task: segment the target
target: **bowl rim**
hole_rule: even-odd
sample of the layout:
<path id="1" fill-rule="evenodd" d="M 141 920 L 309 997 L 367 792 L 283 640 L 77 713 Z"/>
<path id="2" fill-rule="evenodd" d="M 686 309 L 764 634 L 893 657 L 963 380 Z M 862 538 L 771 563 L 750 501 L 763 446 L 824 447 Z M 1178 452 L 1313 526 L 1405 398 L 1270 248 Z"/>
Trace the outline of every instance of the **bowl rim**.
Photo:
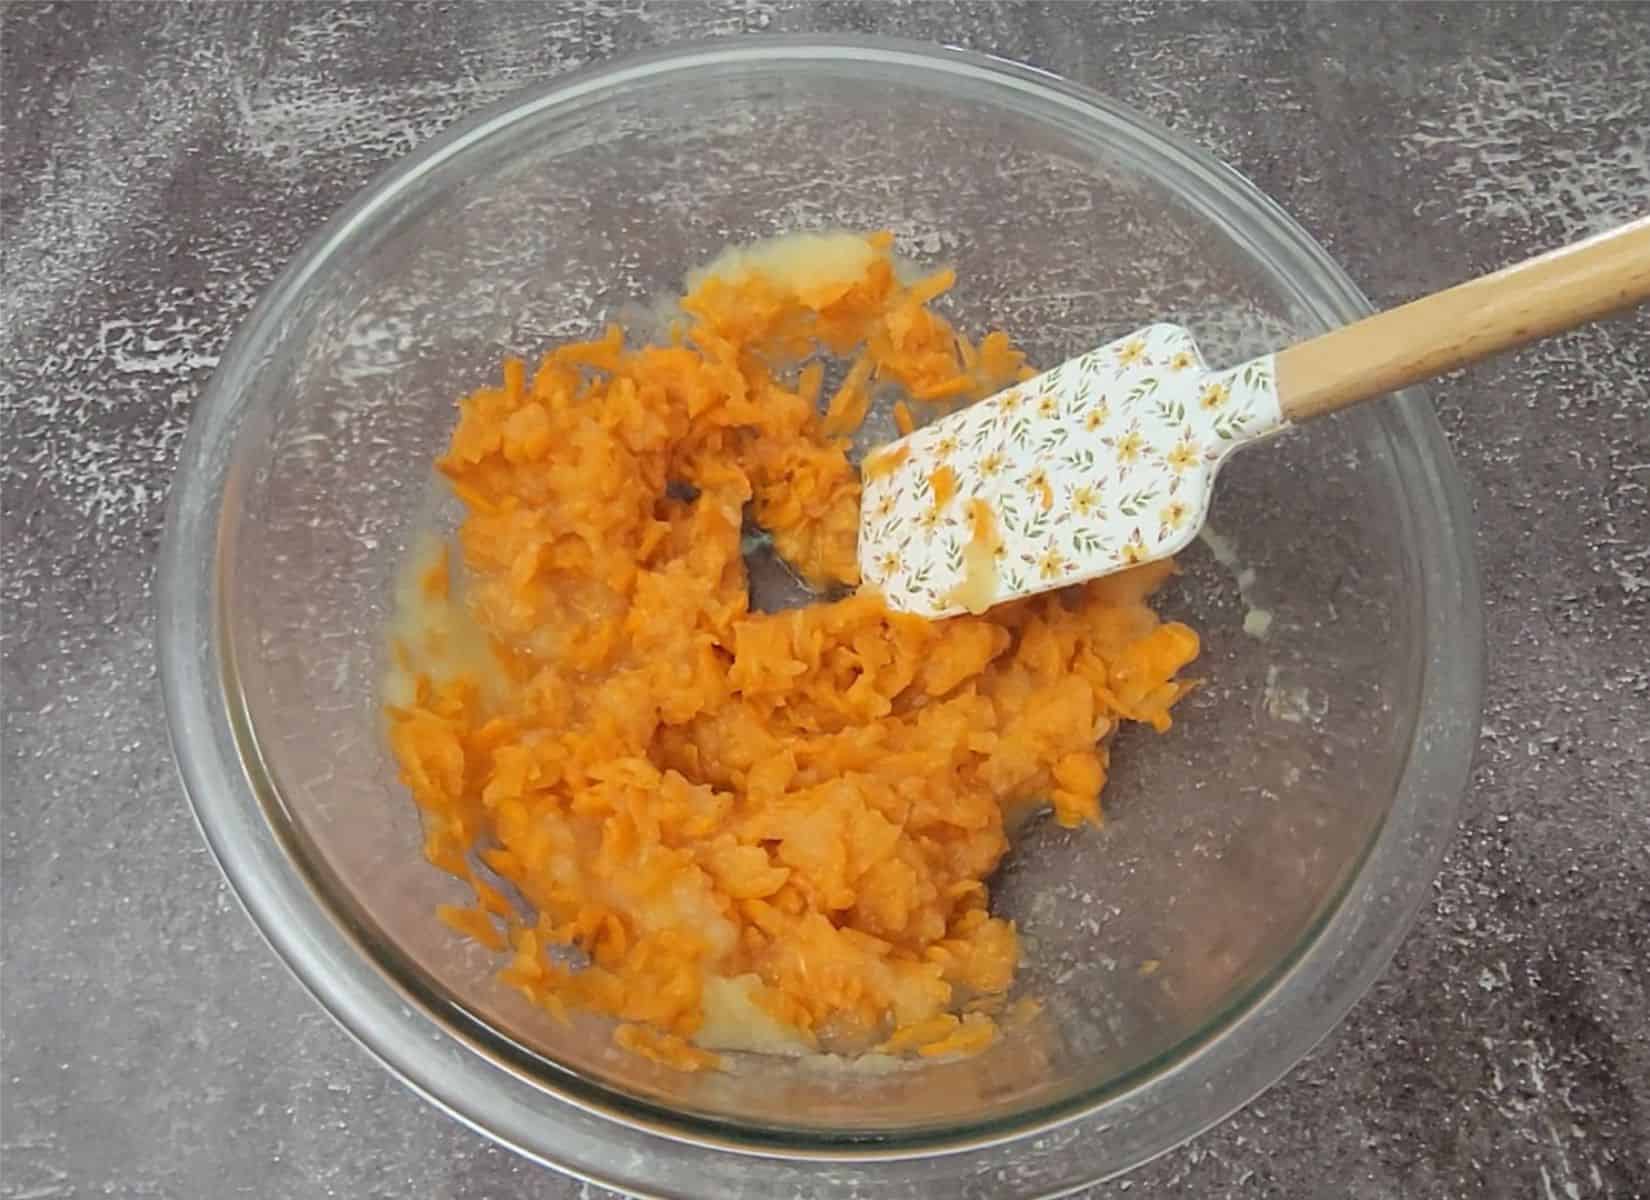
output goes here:
<path id="1" fill-rule="evenodd" d="M 1392 808 L 1330 911 L 1234 1015 L 1200 1043 L 1116 1093 L 1076 1097 L 1054 1111 L 967 1135 L 890 1145 L 855 1143 L 789 1145 L 653 1120 L 531 1079 L 452 1028 L 428 997 L 416 995 L 361 946 L 297 867 L 247 760 L 255 742 L 233 700 L 224 643 L 218 567 L 226 552 L 222 519 L 236 488 L 231 469 L 246 408 L 242 383 L 281 333 L 282 317 L 333 257 L 420 178 L 495 135 L 550 109 L 698 73 L 753 66 L 875 63 L 921 73 L 936 85 L 975 86 L 1125 132 L 1222 206 L 1199 212 L 1278 275 L 1308 311 L 1342 322 L 1372 309 L 1342 270 L 1287 213 L 1234 170 L 1130 108 L 1045 71 L 972 51 L 878 37 L 799 35 L 689 43 L 584 68 L 518 91 L 456 124 L 381 172 L 310 240 L 270 286 L 227 346 L 193 414 L 169 500 L 157 580 L 157 649 L 172 748 L 198 826 L 233 893 L 281 960 L 344 1029 L 412 1089 L 468 1126 L 538 1161 L 599 1184 L 648 1195 L 698 1194 L 734 1178 L 778 1191 L 806 1175 L 811 1189 L 895 1184 L 890 1170 L 911 1172 L 907 1186 L 955 1184 L 1003 1166 L 1005 1141 L 1020 1160 L 1013 1173 L 1040 1194 L 1054 1194 L 1134 1167 L 1224 1119 L 1290 1070 L 1345 1014 L 1382 971 L 1423 903 L 1452 836 L 1479 728 L 1483 686 L 1483 619 L 1467 498 L 1434 412 L 1419 391 L 1405 391 L 1384 409 L 1413 521 L 1437 526 L 1432 539 L 1417 539 L 1422 591 L 1420 705 Z M 1179 1094 L 1195 1086 L 1201 1099 L 1170 1120 L 1146 1121 L 1169 1087 Z"/>

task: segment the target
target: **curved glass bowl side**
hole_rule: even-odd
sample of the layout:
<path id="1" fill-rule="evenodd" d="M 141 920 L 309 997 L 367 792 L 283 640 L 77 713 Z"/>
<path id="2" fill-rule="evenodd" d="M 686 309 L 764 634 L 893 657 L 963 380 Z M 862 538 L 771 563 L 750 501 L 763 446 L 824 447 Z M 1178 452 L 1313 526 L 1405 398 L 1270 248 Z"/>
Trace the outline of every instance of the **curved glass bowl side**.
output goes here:
<path id="1" fill-rule="evenodd" d="M 970 56 L 864 43 L 764 44 L 690 51 L 591 73 L 514 101 L 446 135 L 386 175 L 320 235 L 274 287 L 227 351 L 190 434 L 171 504 L 160 581 L 162 671 L 175 749 L 204 834 L 236 891 L 276 950 L 340 1022 L 416 1089 L 464 1121 L 526 1153 L 582 1175 L 644 1193 L 693 1192 L 761 1179 L 776 1189 L 822 1179 L 795 1158 L 831 1159 L 824 1178 L 846 1184 L 872 1179 L 895 1196 L 971 1179 L 970 1189 L 1006 1170 L 983 1146 L 1015 1136 L 1013 1190 L 1046 1193 L 1132 1166 L 1219 1119 L 1280 1075 L 1343 1014 L 1384 965 L 1421 900 L 1448 839 L 1476 731 L 1482 648 L 1476 578 L 1469 558 L 1452 552 L 1467 543 L 1465 508 L 1435 421 L 1421 397 L 1405 396 L 1387 415 L 1415 529 L 1433 531 L 1416 539 L 1426 639 L 1418 723 L 1394 806 L 1355 879 L 1316 937 L 1225 1033 L 1085 1115 L 1033 1139 L 1023 1124 L 897 1148 L 808 1145 L 766 1148 L 780 1157 L 729 1158 L 736 1144 L 713 1133 L 628 1127 L 572 1104 L 559 1105 L 487 1046 L 454 1038 L 431 1000 L 376 966 L 301 876 L 244 767 L 249 731 L 234 728 L 217 623 L 218 563 L 233 561 L 218 521 L 238 485 L 234 463 L 240 423 L 259 416 L 239 410 L 244 380 L 275 343 L 307 280 L 429 170 L 531 112 L 643 83 L 665 73 L 707 71 L 790 55 L 798 64 L 876 61 L 887 68 L 947 73 L 968 86 L 1006 90 L 1053 117 L 1132 130 L 1159 158 L 1153 169 L 1183 175 L 1181 190 L 1275 273 L 1322 322 L 1344 321 L 1368 309 L 1356 290 L 1288 217 L 1230 172 L 1131 115 L 1036 73 Z M 875 1166 L 860 1159 L 891 1154 L 902 1161 Z M 955 1152 L 922 1160 L 941 1140 Z"/>

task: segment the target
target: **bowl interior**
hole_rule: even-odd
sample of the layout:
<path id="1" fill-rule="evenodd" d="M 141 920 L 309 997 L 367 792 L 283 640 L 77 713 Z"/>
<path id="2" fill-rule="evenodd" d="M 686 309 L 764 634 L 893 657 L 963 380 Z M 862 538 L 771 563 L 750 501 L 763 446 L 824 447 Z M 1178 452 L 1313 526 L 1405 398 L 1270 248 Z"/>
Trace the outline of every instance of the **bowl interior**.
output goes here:
<path id="1" fill-rule="evenodd" d="M 380 707 L 396 572 L 419 532 L 455 518 L 430 473 L 461 395 L 494 377 L 506 352 L 529 356 L 678 292 L 684 274 L 728 244 L 804 228 L 892 228 L 905 255 L 958 269 L 945 311 L 970 332 L 1003 327 L 1045 366 L 1158 318 L 1190 326 L 1211 362 L 1226 363 L 1315 331 L 1320 321 L 1239 223 L 1181 188 L 1166 157 L 1128 128 L 1060 117 L 945 76 L 859 62 L 745 62 L 517 112 L 407 190 L 360 214 L 307 286 L 253 377 L 219 532 L 222 631 L 244 755 L 290 851 L 375 962 L 446 1023 L 550 1089 L 660 1122 L 789 1141 L 918 1140 L 963 1129 L 1008 1128 L 1120 1089 L 1212 1039 L 1288 968 L 1353 877 L 1392 803 L 1418 708 L 1423 642 L 1420 581 L 1391 429 L 1380 411 L 1352 412 L 1235 459 L 1218 485 L 1212 539 L 1189 552 L 1160 606 L 1204 635 L 1199 687 L 1165 737 L 1130 729 L 1116 741 L 1103 830 L 1029 826 L 1001 873 L 994 906 L 1018 922 L 1026 950 L 1015 990 L 1042 1007 L 978 1058 L 872 1074 L 835 1061 L 730 1056 L 728 1071 L 685 1077 L 612 1050 L 600 1021 L 559 1024 L 495 982 L 493 956 L 435 921 L 436 904 L 463 900 L 461 887 L 422 861 L 418 819 L 385 747 Z"/>

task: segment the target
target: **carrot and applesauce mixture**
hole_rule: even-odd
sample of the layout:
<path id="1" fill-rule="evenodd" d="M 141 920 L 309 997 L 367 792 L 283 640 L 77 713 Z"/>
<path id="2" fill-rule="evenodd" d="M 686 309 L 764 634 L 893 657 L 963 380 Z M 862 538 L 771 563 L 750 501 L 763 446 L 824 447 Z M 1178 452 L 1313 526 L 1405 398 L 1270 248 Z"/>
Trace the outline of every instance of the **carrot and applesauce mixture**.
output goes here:
<path id="1" fill-rule="evenodd" d="M 991 914 L 988 881 L 1006 851 L 1005 817 L 1046 802 L 1063 825 L 1098 824 L 1109 733 L 1124 719 L 1165 730 L 1199 640 L 1186 626 L 1158 621 L 1145 600 L 1171 568 L 1159 563 L 1081 587 L 939 622 L 893 614 L 869 591 L 774 614 L 751 611 L 740 547 L 747 511 L 798 575 L 820 590 L 855 584 L 860 475 L 846 451 L 876 388 L 897 385 L 911 404 L 956 406 L 1030 374 L 1004 334 L 970 343 L 927 306 L 953 282 L 950 271 L 903 282 L 887 235 L 794 238 L 726 256 L 692 281 L 672 343 L 630 347 L 616 326 L 600 340 L 552 349 L 535 368 L 507 359 L 501 383 L 468 396 L 439 469 L 465 507 L 456 560 L 434 555 L 413 588 L 443 619 L 405 628 L 396 643 L 404 679 L 388 714 L 393 753 L 425 819 L 428 859 L 474 886 L 475 906 L 441 910 L 445 922 L 506 954 L 505 979 L 552 1013 L 581 1009 L 616 1018 L 618 1044 L 683 1069 L 714 1066 L 716 1047 L 944 1055 L 979 1050 L 996 1035 L 991 1012 L 1014 978 L 1018 949 L 1014 924 Z M 989 512 L 974 512 L 970 574 L 991 571 L 999 542 Z M 822 353 L 849 361 L 842 385 L 822 397 Z M 938 479 L 936 503 L 968 504 Z"/>

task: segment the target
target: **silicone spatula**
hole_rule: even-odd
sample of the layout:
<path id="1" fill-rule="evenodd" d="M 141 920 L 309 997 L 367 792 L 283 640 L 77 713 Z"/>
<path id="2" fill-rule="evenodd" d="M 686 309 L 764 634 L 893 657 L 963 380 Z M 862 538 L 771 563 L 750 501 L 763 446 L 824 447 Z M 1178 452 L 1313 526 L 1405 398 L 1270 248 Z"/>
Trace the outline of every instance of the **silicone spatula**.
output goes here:
<path id="1" fill-rule="evenodd" d="M 1217 472 L 1232 452 L 1336 411 L 1650 299 L 1650 223 L 1650 217 L 1227 369 L 1210 370 L 1186 328 L 1155 323 L 915 431 L 873 452 L 865 461 L 858 556 L 866 586 L 879 589 L 892 609 L 939 618 L 1078 583 L 1178 552 L 1192 540 L 1205 520 Z"/>

